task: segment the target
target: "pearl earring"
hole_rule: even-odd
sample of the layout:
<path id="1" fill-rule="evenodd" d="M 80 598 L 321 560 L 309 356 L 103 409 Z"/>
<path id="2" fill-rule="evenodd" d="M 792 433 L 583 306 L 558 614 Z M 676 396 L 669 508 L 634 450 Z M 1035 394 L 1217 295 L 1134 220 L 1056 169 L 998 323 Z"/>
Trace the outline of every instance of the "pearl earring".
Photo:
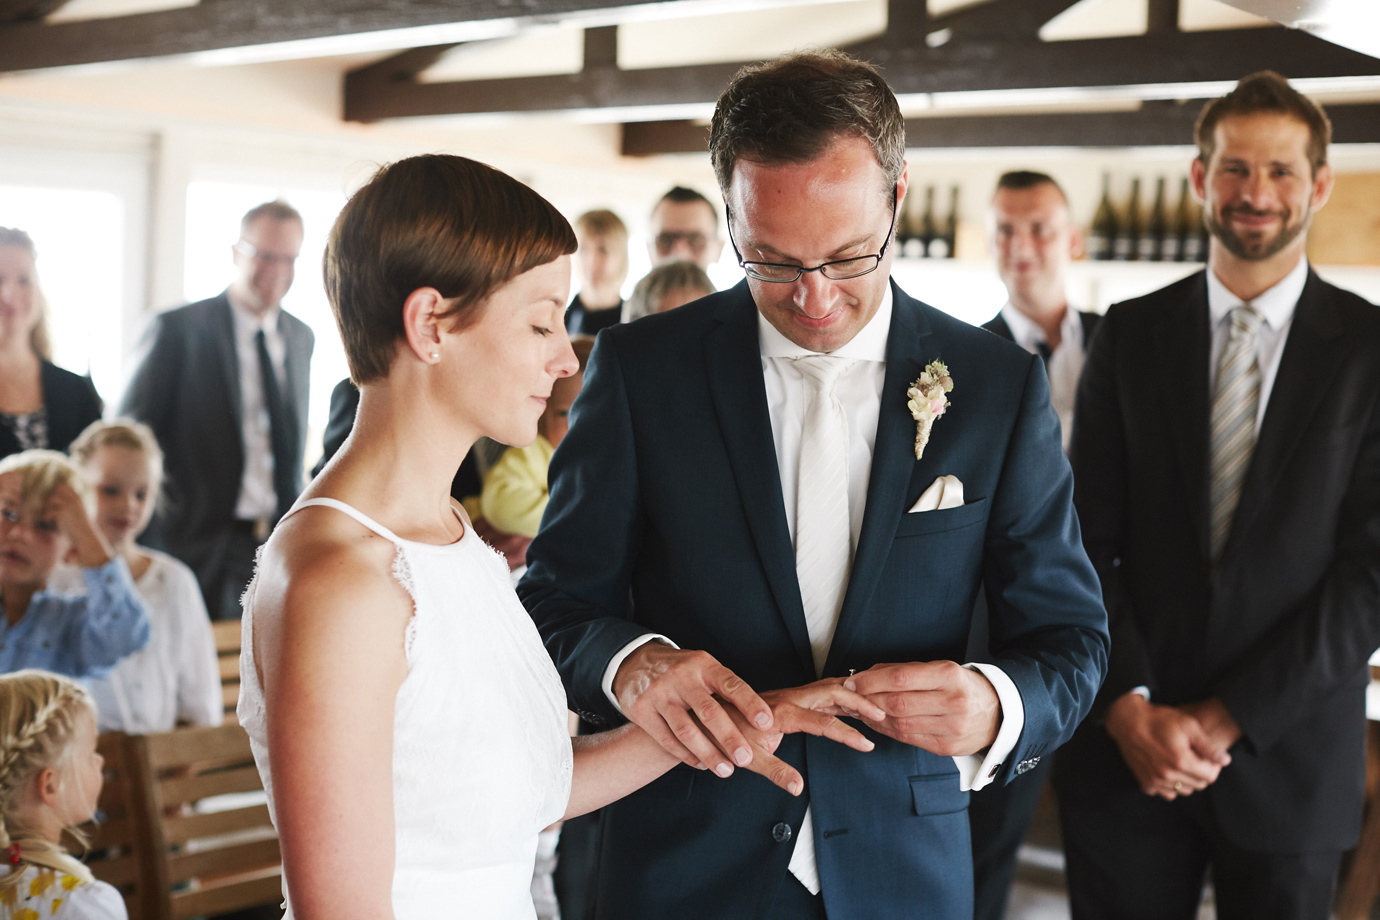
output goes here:
<path id="1" fill-rule="evenodd" d="M 434 360 L 439 358 L 439 353 L 435 351 L 430 352 L 430 357 Z"/>

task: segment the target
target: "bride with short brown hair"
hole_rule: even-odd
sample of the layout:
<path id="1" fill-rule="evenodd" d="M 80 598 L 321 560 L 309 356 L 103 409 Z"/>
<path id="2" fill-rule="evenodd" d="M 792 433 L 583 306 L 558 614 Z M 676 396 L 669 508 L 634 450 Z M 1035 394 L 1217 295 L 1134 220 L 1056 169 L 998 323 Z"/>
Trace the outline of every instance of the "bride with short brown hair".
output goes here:
<path id="1" fill-rule="evenodd" d="M 514 446 L 531 443 L 554 381 L 578 367 L 563 325 L 575 239 L 565 218 L 535 192 L 495 169 L 457 156 L 423 156 L 386 166 L 348 202 L 332 230 L 325 263 L 327 287 L 361 399 L 350 438 L 266 543 L 245 603 L 240 718 L 250 737 L 281 841 L 288 915 L 299 919 L 464 917 L 512 920 L 534 917 L 529 886 L 539 831 L 557 821 L 600 807 L 656 778 L 678 762 L 634 725 L 570 741 L 561 681 L 515 593 L 502 558 L 478 538 L 448 489 L 461 459 L 480 435 Z M 797 772 L 770 755 L 783 731 L 811 731 L 866 751 L 872 744 L 826 712 L 874 711 L 872 704 L 836 685 L 813 685 L 775 709 L 775 723 L 767 733 L 741 726 L 757 746 L 751 767 L 784 787 L 800 788 Z"/>

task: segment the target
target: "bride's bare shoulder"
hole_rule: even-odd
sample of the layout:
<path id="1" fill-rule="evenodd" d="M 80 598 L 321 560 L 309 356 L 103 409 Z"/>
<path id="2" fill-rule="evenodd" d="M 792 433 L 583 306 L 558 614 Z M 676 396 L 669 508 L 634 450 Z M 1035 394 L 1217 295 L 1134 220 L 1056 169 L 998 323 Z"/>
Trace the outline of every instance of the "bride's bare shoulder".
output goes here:
<path id="1" fill-rule="evenodd" d="M 312 632 L 318 627 L 377 637 L 379 630 L 393 631 L 411 615 L 412 602 L 393 574 L 397 546 L 335 509 L 309 506 L 282 521 L 262 550 L 253 600 L 256 631 L 301 630 Z"/>

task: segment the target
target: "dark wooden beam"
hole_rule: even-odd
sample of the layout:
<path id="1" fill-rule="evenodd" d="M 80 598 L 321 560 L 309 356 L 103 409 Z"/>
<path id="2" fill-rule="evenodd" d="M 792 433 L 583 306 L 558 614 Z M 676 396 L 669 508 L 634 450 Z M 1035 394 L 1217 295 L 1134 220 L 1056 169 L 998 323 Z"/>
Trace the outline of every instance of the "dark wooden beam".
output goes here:
<path id="1" fill-rule="evenodd" d="M 708 153 L 709 126 L 691 121 L 655 121 L 626 123 L 622 127 L 621 155 L 626 156 L 645 156 L 672 153 Z"/>
<path id="2" fill-rule="evenodd" d="M 583 65 L 584 69 L 603 68 L 617 68 L 618 33 L 617 26 L 586 28 L 583 35 Z"/>
<path id="3" fill-rule="evenodd" d="M 417 27 L 509 19 L 552 21 L 584 13 L 611 11 L 634 5 L 675 6 L 680 0 L 388 0 L 203 0 L 197 6 L 96 20 L 63 23 L 15 22 L 0 25 L 0 72 L 140 59 Z M 1 0 L 14 6 L 32 6 L 41 0 Z"/>
<path id="4" fill-rule="evenodd" d="M 1179 27 L 1180 0 L 1149 0 L 1147 22 L 1147 32 L 1177 32 Z"/>
<path id="5" fill-rule="evenodd" d="M 930 117 L 910 119 L 906 122 L 908 148 L 1067 147 L 1175 146 L 1192 144 L 1193 125 L 1204 102 L 1197 100 L 1185 103 L 1151 102 L 1137 111 L 1057 113 L 1022 115 Z M 623 126 L 622 154 L 628 156 L 707 152 L 708 128 L 692 121 L 630 123 Z M 1334 143 L 1380 143 L 1380 104 L 1333 105 L 1327 109 L 1334 128 Z"/>
<path id="6" fill-rule="evenodd" d="M 0 24 L 19 22 L 38 21 L 52 13 L 66 4 L 69 0 L 0 0 Z"/>
<path id="7" fill-rule="evenodd" d="M 1044 43 L 1031 39 L 954 40 L 938 48 L 929 48 L 920 36 L 906 46 L 878 39 L 848 49 L 877 64 L 895 92 L 902 94 L 1053 87 L 1089 87 L 1232 80 L 1261 69 L 1275 69 L 1292 78 L 1380 74 L 1380 60 L 1335 45 L 1302 32 L 1282 28 L 1212 32 L 1158 33 L 1134 37 Z M 712 104 L 741 64 L 712 64 L 628 71 L 592 66 L 578 74 L 431 84 L 383 82 L 360 70 L 346 76 L 345 118 L 355 121 L 430 115 L 554 111 L 677 104 Z"/>

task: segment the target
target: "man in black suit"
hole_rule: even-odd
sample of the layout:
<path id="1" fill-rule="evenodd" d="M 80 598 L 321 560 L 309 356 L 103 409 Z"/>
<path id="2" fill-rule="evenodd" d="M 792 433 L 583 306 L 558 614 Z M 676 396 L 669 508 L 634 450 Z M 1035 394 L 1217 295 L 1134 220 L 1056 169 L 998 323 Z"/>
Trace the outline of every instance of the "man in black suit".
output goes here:
<path id="1" fill-rule="evenodd" d="M 1199 153 L 1190 171 L 1211 237 L 1208 268 L 1153 294 L 1112 307 L 1102 322 L 1079 387 L 1072 452 L 1085 542 L 1099 572 L 1112 624 L 1112 664 L 1097 708 L 1055 764 L 1074 918 L 1193 918 L 1210 866 L 1219 917 L 1326 918 L 1341 854 L 1357 840 L 1362 808 L 1367 660 L 1380 638 L 1380 310 L 1318 278 L 1303 255 L 1308 221 L 1332 191 L 1326 116 L 1273 72 L 1244 77 L 1232 93 L 1205 106 L 1195 132 Z"/>
<path id="2" fill-rule="evenodd" d="M 551 464 L 551 497 L 519 591 L 562 675 L 572 708 L 597 725 L 632 719 L 684 762 L 660 779 L 605 810 L 596 900 L 598 920 L 637 918 L 959 920 L 973 913 L 967 791 L 1026 772 L 1073 732 L 1100 682 L 1107 640 L 1095 575 L 1083 554 L 1071 502 L 1072 482 L 1038 358 L 910 298 L 889 279 L 890 245 L 908 184 L 903 121 L 896 99 L 875 69 L 836 51 L 794 55 L 741 70 L 717 102 L 710 147 L 745 281 L 728 291 L 600 333 L 566 439 Z M 872 698 L 887 714 L 864 728 L 877 747 L 865 755 L 826 740 L 789 735 L 775 753 L 798 772 L 793 796 L 749 771 L 763 768 L 750 743 L 802 686 L 823 678 Z M 963 666 L 975 595 L 984 582 L 990 602 L 993 657 Z M 917 447 L 917 414 L 934 424 Z M 952 383 L 953 407 L 942 407 L 943 380 Z"/>
<path id="3" fill-rule="evenodd" d="M 280 302 L 291 286 L 304 232 L 300 214 L 283 202 L 270 202 L 250 210 L 242 220 L 239 241 L 231 248 L 237 275 L 227 290 L 216 297 L 162 313 L 154 319 L 144 337 L 146 351 L 127 390 L 121 411 L 152 426 L 164 451 L 169 500 L 158 521 L 164 546 L 195 571 L 212 619 L 234 619 L 241 613 L 239 598 L 252 575 L 255 551 L 301 491 L 313 334 L 306 324 L 281 309 Z"/>
<path id="4" fill-rule="evenodd" d="M 1069 308 L 1066 292 L 1067 267 L 1082 251 L 1081 233 L 1071 220 L 1066 196 L 1056 181 L 1046 173 L 1021 170 L 1001 175 L 989 209 L 989 245 L 996 257 L 999 274 L 1008 291 L 1008 302 L 984 328 L 1042 357 L 1049 380 L 1051 402 L 1060 419 L 1063 443 L 1067 449 L 1072 426 L 1074 397 L 1085 354 L 1101 316 Z M 1047 756 L 1040 765 L 1008 784 L 990 786 L 972 796 L 969 813 L 973 852 L 975 920 L 999 920 L 1004 916 L 1015 874 L 1018 850 L 1028 831 L 1054 759 Z M 969 655 L 984 660 L 990 655 L 985 597 L 980 596 L 975 612 Z"/>

